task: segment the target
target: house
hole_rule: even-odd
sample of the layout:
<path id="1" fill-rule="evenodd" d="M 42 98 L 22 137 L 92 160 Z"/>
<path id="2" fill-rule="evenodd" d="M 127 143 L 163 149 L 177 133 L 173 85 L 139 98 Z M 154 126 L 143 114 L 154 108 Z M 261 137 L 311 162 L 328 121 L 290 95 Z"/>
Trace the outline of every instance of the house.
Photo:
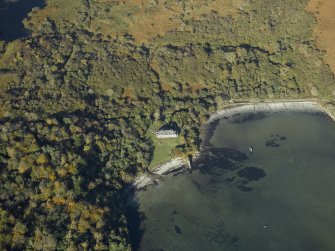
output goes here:
<path id="1" fill-rule="evenodd" d="M 156 137 L 159 138 L 177 138 L 179 136 L 180 130 L 178 126 L 174 123 L 173 122 L 169 124 L 163 125 L 156 133 Z"/>
<path id="2" fill-rule="evenodd" d="M 176 131 L 171 129 L 169 130 L 161 130 L 161 129 L 156 132 L 156 137 L 159 138 L 177 138 L 179 135 L 180 134 Z"/>

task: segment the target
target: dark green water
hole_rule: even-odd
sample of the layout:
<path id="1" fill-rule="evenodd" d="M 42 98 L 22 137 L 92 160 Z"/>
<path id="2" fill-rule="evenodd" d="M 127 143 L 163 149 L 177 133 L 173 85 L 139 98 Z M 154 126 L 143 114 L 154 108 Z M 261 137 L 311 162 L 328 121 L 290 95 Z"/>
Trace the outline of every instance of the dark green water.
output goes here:
<path id="1" fill-rule="evenodd" d="M 141 225 L 142 233 L 139 250 L 249 250 L 302 250 L 321 251 L 335 250 L 335 123 L 325 116 L 319 114 L 277 113 L 265 117 L 261 116 L 243 122 L 241 117 L 228 120 L 221 120 L 216 128 L 210 141 L 212 145 L 198 164 L 198 169 L 189 174 L 183 174 L 170 178 L 158 185 L 137 193 L 137 199 L 140 209 L 144 216 Z M 249 152 L 249 146 L 253 146 L 253 152 Z"/>
<path id="2" fill-rule="evenodd" d="M 46 1 L 42 0 L 0 0 L 0 40 L 11 41 L 25 36 L 29 34 L 26 29 L 24 29 L 22 22 L 27 16 L 28 13 L 35 7 L 44 7 Z"/>

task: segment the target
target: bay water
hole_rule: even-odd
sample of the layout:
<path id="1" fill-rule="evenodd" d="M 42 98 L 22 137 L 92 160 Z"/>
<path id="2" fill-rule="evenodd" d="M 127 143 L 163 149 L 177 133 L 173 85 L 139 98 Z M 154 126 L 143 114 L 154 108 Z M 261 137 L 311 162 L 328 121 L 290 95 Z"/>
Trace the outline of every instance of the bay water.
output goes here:
<path id="1" fill-rule="evenodd" d="M 195 169 L 190 173 L 185 173 L 172 177 L 167 177 L 157 185 L 150 187 L 146 190 L 137 192 L 136 199 L 143 217 L 140 223 L 140 236 L 138 244 L 138 250 L 163 250 L 167 251 L 188 250 L 303 250 L 335 250 L 335 123 L 326 115 L 314 113 L 305 113 L 284 112 L 271 114 L 245 114 L 220 120 L 210 133 L 202 156 L 195 164 Z"/>
<path id="2" fill-rule="evenodd" d="M 28 31 L 24 27 L 22 21 L 26 18 L 28 14 L 34 7 L 38 7 L 42 8 L 45 4 L 45 0 L 0 0 L 0 40 L 11 41 L 20 38 L 24 37 L 24 36 L 28 35 Z"/>

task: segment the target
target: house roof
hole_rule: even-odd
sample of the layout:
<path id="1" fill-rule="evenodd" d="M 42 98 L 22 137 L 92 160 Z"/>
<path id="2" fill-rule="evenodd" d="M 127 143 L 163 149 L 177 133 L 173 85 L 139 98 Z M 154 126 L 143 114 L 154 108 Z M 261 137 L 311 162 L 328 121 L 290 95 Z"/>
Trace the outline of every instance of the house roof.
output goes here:
<path id="1" fill-rule="evenodd" d="M 161 129 L 157 131 L 156 134 L 159 135 L 178 135 L 178 132 L 174 130 L 170 130 L 172 129 L 168 130 Z"/>

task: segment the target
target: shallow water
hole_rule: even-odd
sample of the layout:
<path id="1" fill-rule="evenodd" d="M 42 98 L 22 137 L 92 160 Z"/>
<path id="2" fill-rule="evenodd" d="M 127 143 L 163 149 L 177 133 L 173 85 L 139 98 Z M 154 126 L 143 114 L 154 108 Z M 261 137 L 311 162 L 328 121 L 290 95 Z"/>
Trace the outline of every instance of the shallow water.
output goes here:
<path id="1" fill-rule="evenodd" d="M 220 121 L 210 141 L 213 146 L 198 164 L 198 169 L 189 174 L 184 174 L 168 179 L 158 185 L 137 193 L 137 200 L 144 215 L 141 225 L 142 233 L 139 250 L 305 250 L 335 250 L 335 202 L 334 198 L 335 186 L 335 123 L 324 115 L 303 113 L 277 113 L 266 116 L 257 116 L 244 121 L 243 117 Z M 252 153 L 248 147 L 252 147 Z"/>
<path id="2" fill-rule="evenodd" d="M 27 16 L 28 13 L 35 7 L 44 7 L 46 1 L 42 0 L 0 0 L 0 40 L 10 41 L 26 36 L 28 33 L 28 31 L 24 29 L 22 22 Z"/>

